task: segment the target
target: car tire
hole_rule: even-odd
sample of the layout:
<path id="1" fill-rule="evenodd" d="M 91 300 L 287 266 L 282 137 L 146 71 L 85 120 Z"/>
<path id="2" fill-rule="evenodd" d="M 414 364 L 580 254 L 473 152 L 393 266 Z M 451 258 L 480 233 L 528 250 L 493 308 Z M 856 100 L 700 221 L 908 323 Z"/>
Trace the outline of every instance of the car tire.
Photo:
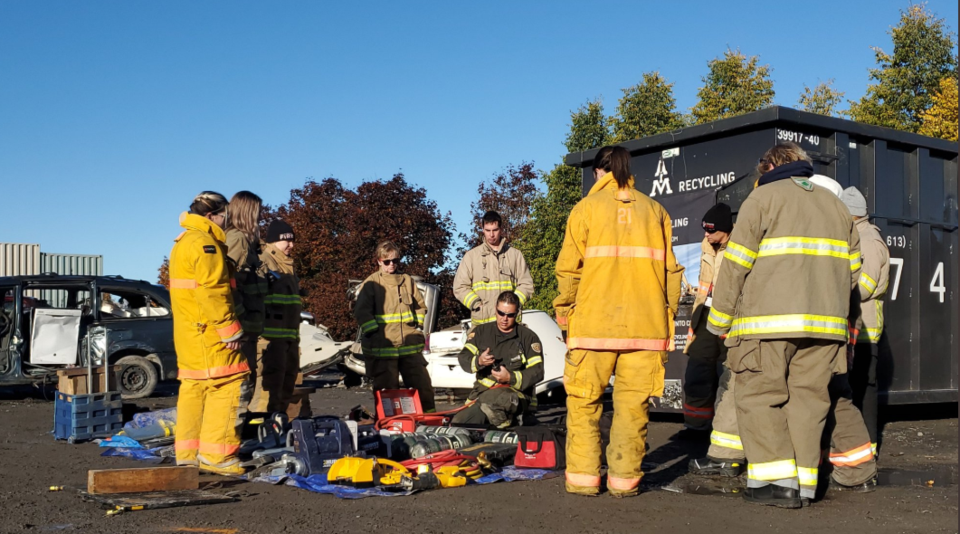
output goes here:
<path id="1" fill-rule="evenodd" d="M 158 383 L 158 373 L 154 364 L 142 356 L 130 355 L 121 358 L 114 363 L 122 368 L 118 375 L 118 387 L 124 399 L 138 399 L 150 396 L 154 391 Z"/>

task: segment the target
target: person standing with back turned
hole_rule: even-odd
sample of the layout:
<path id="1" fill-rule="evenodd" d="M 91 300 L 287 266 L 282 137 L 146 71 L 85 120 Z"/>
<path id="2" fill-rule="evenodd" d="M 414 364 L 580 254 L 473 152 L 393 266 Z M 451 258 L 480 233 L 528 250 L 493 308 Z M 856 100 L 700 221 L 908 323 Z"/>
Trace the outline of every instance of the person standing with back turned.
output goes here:
<path id="1" fill-rule="evenodd" d="M 234 310 L 231 286 L 233 277 L 228 260 L 223 228 L 227 222 L 228 200 L 218 193 L 205 190 L 195 198 L 188 213 L 180 214 L 180 224 L 185 230 L 176 239 L 170 257 L 169 283 L 173 316 L 174 338 L 180 381 L 175 442 L 176 461 L 178 465 L 197 465 L 201 470 L 230 475 L 242 474 L 244 470 L 239 464 L 240 431 L 237 414 L 240 403 L 241 387 L 249 373 L 248 361 L 240 350 L 244 332 Z"/>
<path id="2" fill-rule="evenodd" d="M 805 152 L 792 142 L 770 148 L 759 161 L 758 171 L 762 173 L 757 187 L 742 204 L 736 226 L 727 245 L 708 319 L 708 330 L 717 335 L 727 334 L 728 366 L 735 375 L 735 396 L 740 437 L 749 463 L 744 499 L 753 503 L 796 509 L 815 497 L 821 456 L 820 442 L 830 405 L 828 388 L 832 375 L 846 373 L 845 349 L 853 323 L 859 313 L 857 286 L 861 269 L 859 235 L 846 207 L 833 193 L 810 182 L 814 167 Z"/>
<path id="3" fill-rule="evenodd" d="M 568 220 L 565 238 L 556 265 L 559 294 L 554 301 L 559 326 L 566 333 L 568 352 L 563 379 L 567 397 L 566 492 L 591 496 L 600 492 L 600 423 L 602 396 L 612 374 L 616 376 L 613 394 L 614 414 L 607 454 L 609 466 L 607 481 L 608 493 L 619 498 L 638 494 L 648 421 L 649 397 L 662 395 L 667 351 L 673 349 L 674 319 L 680 298 L 682 267 L 677 264 L 672 247 L 672 224 L 667 211 L 658 203 L 634 188 L 634 179 L 630 174 L 630 154 L 625 148 L 606 146 L 598 152 L 593 165 L 596 181 L 589 194 L 574 207 Z"/>

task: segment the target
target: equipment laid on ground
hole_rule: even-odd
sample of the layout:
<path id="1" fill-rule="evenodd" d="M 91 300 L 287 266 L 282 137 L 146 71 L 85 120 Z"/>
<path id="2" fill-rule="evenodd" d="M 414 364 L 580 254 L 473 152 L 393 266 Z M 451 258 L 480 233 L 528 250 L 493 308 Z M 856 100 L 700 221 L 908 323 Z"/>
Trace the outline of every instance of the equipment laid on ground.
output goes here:
<path id="1" fill-rule="evenodd" d="M 110 388 L 112 382 L 106 357 L 103 359 L 104 393 L 81 395 L 70 395 L 58 392 L 55 401 L 55 417 L 53 434 L 56 439 L 64 439 L 71 443 L 112 436 L 123 428 L 121 393 Z M 88 335 L 85 354 L 87 373 L 86 384 L 94 384 L 94 377 L 90 340 Z M 109 348 L 106 332 L 104 330 L 104 346 Z"/>
<path id="2" fill-rule="evenodd" d="M 321 416 L 310 419 L 296 419 L 291 422 L 291 429 L 288 434 L 287 445 L 293 449 L 292 456 L 296 461 L 297 466 L 296 473 L 305 476 L 322 473 L 331 467 L 338 459 L 354 454 L 353 437 L 345 421 L 333 416 Z"/>
<path id="3" fill-rule="evenodd" d="M 443 412 L 424 414 L 420 403 L 419 392 L 415 389 L 400 389 L 396 390 L 381 390 L 374 392 L 377 405 L 377 419 L 376 428 L 396 432 L 414 432 L 418 425 L 440 426 L 449 424 L 453 414 L 461 410 L 461 408 Z"/>
<path id="4" fill-rule="evenodd" d="M 517 432 L 519 438 L 514 465 L 519 467 L 556 470 L 565 468 L 565 436 L 544 426 L 534 426 L 530 427 L 518 427 Z"/>
<path id="5" fill-rule="evenodd" d="M 358 488 L 368 488 L 377 485 L 392 485 L 399 484 L 401 480 L 400 475 L 409 474 L 408 469 L 396 462 L 389 460 L 377 458 L 355 457 L 343 457 L 334 462 L 330 467 L 327 473 L 327 483 L 352 486 Z"/>

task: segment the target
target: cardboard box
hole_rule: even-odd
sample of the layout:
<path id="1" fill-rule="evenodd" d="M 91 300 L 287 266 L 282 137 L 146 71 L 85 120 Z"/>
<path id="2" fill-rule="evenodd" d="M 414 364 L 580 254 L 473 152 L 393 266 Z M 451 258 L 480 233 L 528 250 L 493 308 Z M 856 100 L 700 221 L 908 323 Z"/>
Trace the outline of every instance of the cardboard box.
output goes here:
<path id="1" fill-rule="evenodd" d="M 89 391 L 87 383 L 88 376 L 87 369 L 82 367 L 57 370 L 58 379 L 58 390 L 63 393 L 69 395 L 82 395 L 105 392 L 106 388 L 104 370 L 103 366 L 99 366 L 93 369 L 93 373 L 94 391 Z M 122 366 L 118 365 L 111 366 L 113 375 L 110 380 L 110 385 L 114 391 L 118 390 L 118 386 L 119 374 Z"/>

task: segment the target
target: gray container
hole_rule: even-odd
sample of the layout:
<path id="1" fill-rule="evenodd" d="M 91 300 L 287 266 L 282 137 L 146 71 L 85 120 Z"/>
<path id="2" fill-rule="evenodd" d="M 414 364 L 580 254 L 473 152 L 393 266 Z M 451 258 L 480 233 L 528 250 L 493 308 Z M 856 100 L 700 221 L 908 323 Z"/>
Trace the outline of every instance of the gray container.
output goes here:
<path id="1" fill-rule="evenodd" d="M 41 273 L 54 273 L 60 275 L 76 275 L 103 276 L 103 255 L 97 255 L 50 253 L 40 253 Z M 40 297 L 53 307 L 62 307 L 66 305 L 68 295 L 62 290 L 43 290 Z"/>
<path id="2" fill-rule="evenodd" d="M 754 188 L 757 159 L 773 145 L 792 140 L 812 156 L 815 172 L 834 178 L 844 187 L 857 186 L 867 199 L 869 215 L 887 241 L 891 256 L 890 284 L 885 299 L 884 337 L 880 339 L 880 394 L 890 404 L 957 402 L 958 382 L 958 326 L 960 322 L 960 295 L 957 291 L 958 273 L 958 143 L 780 107 L 772 107 L 753 113 L 620 144 L 631 152 L 631 170 L 636 179 L 636 188 L 663 204 L 673 221 L 674 251 L 688 270 L 688 282 L 698 283 L 691 270 L 699 267 L 697 247 L 703 236 L 700 221 L 704 213 L 718 201 L 731 205 L 735 212 Z M 566 164 L 581 168 L 584 195 L 594 183 L 592 165 L 597 149 L 567 155 Z M 671 354 L 667 369 L 667 381 L 682 381 L 687 359 L 680 351 Z M 677 334 L 685 332 L 688 326 L 677 324 Z M 697 253 L 686 255 L 684 246 Z"/>
<path id="3" fill-rule="evenodd" d="M 35 275 L 41 273 L 41 259 L 40 244 L 0 243 L 0 277 L 31 275 Z"/>

